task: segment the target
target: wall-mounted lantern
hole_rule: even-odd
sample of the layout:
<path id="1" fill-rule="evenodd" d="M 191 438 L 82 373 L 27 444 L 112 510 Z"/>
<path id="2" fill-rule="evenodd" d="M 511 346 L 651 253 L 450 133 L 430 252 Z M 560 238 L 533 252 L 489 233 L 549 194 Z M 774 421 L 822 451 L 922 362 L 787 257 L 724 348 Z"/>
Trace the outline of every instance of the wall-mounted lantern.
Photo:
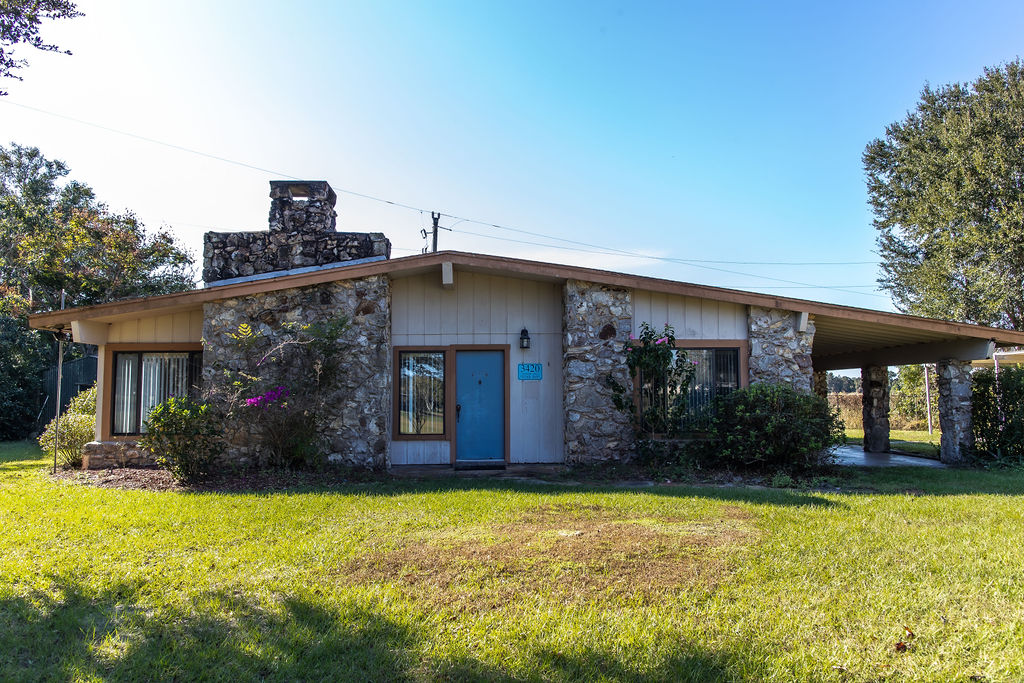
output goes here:
<path id="1" fill-rule="evenodd" d="M 528 330 L 524 327 L 521 331 L 519 341 L 519 347 L 522 349 L 530 349 L 530 338 Z"/>

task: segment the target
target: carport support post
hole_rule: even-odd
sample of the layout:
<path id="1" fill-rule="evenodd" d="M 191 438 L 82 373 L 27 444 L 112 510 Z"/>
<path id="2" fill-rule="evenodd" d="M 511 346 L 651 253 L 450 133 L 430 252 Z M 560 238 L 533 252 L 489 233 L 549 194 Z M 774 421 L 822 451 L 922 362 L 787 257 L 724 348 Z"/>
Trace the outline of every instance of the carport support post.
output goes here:
<path id="1" fill-rule="evenodd" d="M 890 396 L 888 370 L 887 366 L 867 366 L 862 369 L 862 410 L 864 435 L 863 448 L 866 453 L 884 453 L 890 450 L 889 401 Z"/>
<path id="2" fill-rule="evenodd" d="M 940 458 L 943 463 L 952 464 L 962 464 L 968 460 L 971 440 L 972 424 L 972 408 L 971 365 L 970 361 L 942 360 L 936 364 L 938 390 L 939 418 L 941 431 Z"/>
<path id="3" fill-rule="evenodd" d="M 827 399 L 828 393 L 828 379 L 826 371 L 814 371 L 813 376 L 813 390 L 815 394 L 824 399 Z"/>

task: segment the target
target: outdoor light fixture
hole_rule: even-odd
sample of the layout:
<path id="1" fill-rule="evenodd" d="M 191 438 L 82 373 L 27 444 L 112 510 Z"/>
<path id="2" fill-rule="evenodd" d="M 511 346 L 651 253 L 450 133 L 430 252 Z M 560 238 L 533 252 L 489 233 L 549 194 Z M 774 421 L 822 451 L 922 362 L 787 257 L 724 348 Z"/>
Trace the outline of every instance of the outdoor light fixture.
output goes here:
<path id="1" fill-rule="evenodd" d="M 528 330 L 524 327 L 521 331 L 519 341 L 519 347 L 522 349 L 530 349 L 530 338 Z"/>

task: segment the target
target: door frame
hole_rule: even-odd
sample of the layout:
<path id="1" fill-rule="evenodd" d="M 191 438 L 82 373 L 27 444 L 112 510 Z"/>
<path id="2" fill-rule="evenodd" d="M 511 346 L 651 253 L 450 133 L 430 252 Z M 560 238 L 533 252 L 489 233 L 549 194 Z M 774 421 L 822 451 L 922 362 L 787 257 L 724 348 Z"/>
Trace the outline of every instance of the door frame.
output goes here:
<path id="1" fill-rule="evenodd" d="M 456 404 L 456 351 L 499 351 L 503 352 L 504 412 L 504 460 L 507 465 L 510 461 L 510 344 L 439 344 L 437 345 L 420 345 L 394 346 L 392 350 L 393 370 L 393 383 L 391 392 L 392 416 L 391 441 L 448 441 L 450 450 L 450 465 L 455 466 L 457 453 Z M 400 409 L 397 398 L 400 383 L 399 368 L 399 351 L 426 351 L 443 352 L 445 360 L 445 433 L 437 435 L 405 435 L 399 434 Z"/>
<path id="2" fill-rule="evenodd" d="M 451 419 L 452 428 L 450 434 L 450 461 L 453 467 L 456 463 L 457 451 L 457 432 L 455 420 L 455 406 L 457 367 L 457 351 L 499 351 L 503 352 L 504 412 L 504 460 L 507 465 L 510 460 L 510 368 L 509 364 L 510 350 L 510 344 L 457 344 L 449 346 L 451 362 L 451 400 L 446 407 L 446 420 Z"/>

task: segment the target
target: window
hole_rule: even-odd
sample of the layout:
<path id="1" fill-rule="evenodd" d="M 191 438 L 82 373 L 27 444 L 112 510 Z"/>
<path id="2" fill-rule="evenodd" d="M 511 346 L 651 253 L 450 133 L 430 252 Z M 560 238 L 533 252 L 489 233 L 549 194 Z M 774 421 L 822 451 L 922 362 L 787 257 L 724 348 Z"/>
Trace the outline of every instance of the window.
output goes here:
<path id="1" fill-rule="evenodd" d="M 687 349 L 688 359 L 696 362 L 694 377 L 688 392 L 687 403 L 687 414 L 684 420 L 684 428 L 688 430 L 699 430 L 707 428 L 709 419 L 713 416 L 714 399 L 732 392 L 740 387 L 740 356 L 738 348 L 707 348 L 705 349 Z"/>
<path id="2" fill-rule="evenodd" d="M 397 433 L 404 436 L 437 437 L 445 435 L 445 352 L 438 350 L 398 351 L 399 390 L 398 421 Z"/>
<path id="3" fill-rule="evenodd" d="M 126 435 L 139 434 L 145 431 L 145 420 L 153 407 L 171 396 L 188 396 L 197 383 L 202 354 L 193 352 L 179 352 L 131 353 L 119 352 L 114 354 L 113 429 L 114 435 Z"/>

